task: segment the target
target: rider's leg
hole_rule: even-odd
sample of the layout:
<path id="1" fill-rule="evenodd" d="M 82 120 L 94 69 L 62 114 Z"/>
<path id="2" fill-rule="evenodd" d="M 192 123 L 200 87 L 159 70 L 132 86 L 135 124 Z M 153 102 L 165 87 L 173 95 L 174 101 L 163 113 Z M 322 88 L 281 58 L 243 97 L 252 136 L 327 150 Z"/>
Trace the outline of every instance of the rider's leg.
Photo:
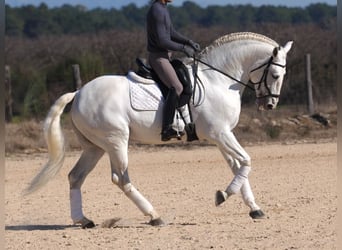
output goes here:
<path id="1" fill-rule="evenodd" d="M 175 111 L 178 105 L 178 100 L 179 98 L 177 94 L 175 89 L 173 88 L 174 87 L 170 88 L 169 92 L 164 104 L 163 111 L 162 125 L 161 140 L 163 141 L 167 141 L 171 139 L 171 138 L 175 138 L 179 137 L 179 135 L 177 131 L 172 128 L 173 121 L 175 113 Z"/>
<path id="2" fill-rule="evenodd" d="M 174 87 L 178 96 L 180 96 L 183 91 L 183 86 L 178 77 L 173 67 L 170 62 L 170 57 L 171 57 L 170 53 L 164 52 L 160 53 L 150 53 L 149 56 L 149 63 L 160 79 L 168 88 Z"/>
<path id="3" fill-rule="evenodd" d="M 170 55 L 167 53 L 150 53 L 149 58 L 150 64 L 155 71 L 158 75 L 162 82 L 170 89 L 167 97 L 164 104 L 162 125 L 161 140 L 164 141 L 170 140 L 172 138 L 178 138 L 185 133 L 179 133 L 173 129 L 171 125 L 172 125 L 176 109 L 178 105 L 179 97 L 183 90 L 183 87 L 174 69 L 169 60 Z"/>

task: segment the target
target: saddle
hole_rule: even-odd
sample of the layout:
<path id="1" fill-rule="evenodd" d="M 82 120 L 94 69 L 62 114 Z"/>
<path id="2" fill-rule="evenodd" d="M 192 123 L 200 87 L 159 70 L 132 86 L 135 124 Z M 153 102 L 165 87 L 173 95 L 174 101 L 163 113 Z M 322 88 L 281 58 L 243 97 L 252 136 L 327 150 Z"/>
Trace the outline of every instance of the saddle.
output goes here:
<path id="1" fill-rule="evenodd" d="M 179 101 L 178 110 L 182 118 L 185 123 L 185 128 L 187 135 L 187 141 L 198 140 L 195 125 L 192 121 L 192 116 L 189 104 L 193 92 L 192 89 L 191 80 L 188 71 L 186 67 L 182 61 L 178 59 L 171 60 L 171 64 L 175 70 L 178 78 L 183 86 L 183 91 L 179 97 Z M 155 81 L 160 89 L 163 96 L 165 98 L 167 97 L 169 89 L 160 79 L 154 70 L 145 62 L 146 60 L 140 58 L 136 58 L 136 63 L 138 67 L 136 74 L 142 77 L 147 79 L 151 79 Z M 185 106 L 183 105 L 188 105 L 188 109 L 190 118 L 190 122 L 186 124 L 186 121 L 180 109 L 179 108 Z"/>
<path id="2" fill-rule="evenodd" d="M 186 67 L 182 61 L 178 59 L 172 59 L 171 64 L 175 70 L 178 78 L 183 86 L 183 91 L 179 98 L 179 108 L 189 103 L 190 99 L 192 95 L 192 89 L 190 77 L 188 71 Z M 167 86 L 162 82 L 154 70 L 146 63 L 144 59 L 140 58 L 136 58 L 136 63 L 138 67 L 138 71 L 135 73 L 138 75 L 145 78 L 154 80 L 157 84 L 161 91 L 164 98 L 166 98 L 169 90 Z"/>

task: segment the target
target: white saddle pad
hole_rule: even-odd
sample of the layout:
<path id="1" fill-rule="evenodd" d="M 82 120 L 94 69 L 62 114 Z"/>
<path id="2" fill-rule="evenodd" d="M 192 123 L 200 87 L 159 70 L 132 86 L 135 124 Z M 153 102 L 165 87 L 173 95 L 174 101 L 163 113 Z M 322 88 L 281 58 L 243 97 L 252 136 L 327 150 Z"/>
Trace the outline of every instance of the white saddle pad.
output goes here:
<path id="1" fill-rule="evenodd" d="M 139 111 L 157 111 L 160 104 L 164 102 L 164 98 L 160 90 L 155 81 L 141 77 L 130 70 L 127 76 L 129 80 L 130 84 L 130 100 L 132 108 Z"/>
<path id="2" fill-rule="evenodd" d="M 131 71 L 126 75 L 129 81 L 130 87 L 130 100 L 132 108 L 138 111 L 154 111 L 158 110 L 161 105 L 163 105 L 164 101 L 165 101 L 160 90 L 155 81 L 148 79 L 142 77 Z M 184 131 L 184 127 L 185 125 L 183 121 L 180 117 L 178 110 L 177 109 L 175 115 L 173 124 L 173 128 L 178 131 Z"/>

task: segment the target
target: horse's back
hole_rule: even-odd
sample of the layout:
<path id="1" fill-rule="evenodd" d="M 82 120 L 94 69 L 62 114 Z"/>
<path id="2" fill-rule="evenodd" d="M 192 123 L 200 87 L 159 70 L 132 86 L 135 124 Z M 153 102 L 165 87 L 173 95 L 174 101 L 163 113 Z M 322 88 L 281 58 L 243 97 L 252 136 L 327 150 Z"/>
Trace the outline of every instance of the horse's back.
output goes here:
<path id="1" fill-rule="evenodd" d="M 80 103 L 85 102 L 89 104 L 95 105 L 101 105 L 105 102 L 112 101 L 113 97 L 120 96 L 125 93 L 128 93 L 129 85 L 128 80 L 126 76 L 116 75 L 104 75 L 106 76 L 101 76 L 94 79 L 83 86 L 80 90 L 78 94 L 75 99 L 78 99 Z"/>

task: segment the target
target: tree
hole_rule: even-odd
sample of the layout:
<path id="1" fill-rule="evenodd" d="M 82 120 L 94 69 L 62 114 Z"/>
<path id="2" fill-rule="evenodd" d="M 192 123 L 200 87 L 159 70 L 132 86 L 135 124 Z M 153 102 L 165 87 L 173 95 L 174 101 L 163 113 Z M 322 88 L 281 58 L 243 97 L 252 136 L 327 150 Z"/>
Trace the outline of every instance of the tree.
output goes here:
<path id="1" fill-rule="evenodd" d="M 314 19 L 317 23 L 321 23 L 327 19 L 328 19 L 332 17 L 336 17 L 336 9 L 332 8 L 326 4 L 319 3 L 317 4 L 313 4 L 307 7 L 307 11 L 310 16 L 313 21 Z"/>
<path id="2" fill-rule="evenodd" d="M 19 16 L 18 16 L 16 11 L 15 11 L 7 5 L 6 4 L 6 9 L 5 22 L 6 26 L 5 31 L 6 35 L 13 36 L 21 36 L 23 32 L 24 23 L 25 23 L 23 19 Z"/>
<path id="3" fill-rule="evenodd" d="M 98 8 L 93 10 L 89 10 L 85 7 L 81 5 L 74 6 L 67 4 L 60 7 L 50 9 L 43 3 L 37 7 L 30 5 L 14 8 L 6 6 L 6 35 L 17 36 L 21 35 L 32 38 L 49 34 L 76 34 L 96 32 L 113 29 L 120 29 L 133 30 L 139 28 L 145 27 L 145 17 L 149 6 L 144 6 L 139 8 L 133 3 L 126 6 L 119 10 L 113 8 L 110 10 Z M 185 1 L 181 7 L 171 6 L 169 7 L 175 27 L 180 28 L 192 26 L 199 26 L 210 27 L 216 25 L 228 25 L 232 27 L 247 27 L 255 23 L 294 23 L 298 24 L 312 22 L 323 24 L 328 28 L 331 19 L 336 19 L 336 7 L 323 4 L 313 4 L 304 9 L 302 8 L 295 8 L 268 6 L 255 7 L 251 5 L 235 5 L 200 7 L 195 2 Z"/>

